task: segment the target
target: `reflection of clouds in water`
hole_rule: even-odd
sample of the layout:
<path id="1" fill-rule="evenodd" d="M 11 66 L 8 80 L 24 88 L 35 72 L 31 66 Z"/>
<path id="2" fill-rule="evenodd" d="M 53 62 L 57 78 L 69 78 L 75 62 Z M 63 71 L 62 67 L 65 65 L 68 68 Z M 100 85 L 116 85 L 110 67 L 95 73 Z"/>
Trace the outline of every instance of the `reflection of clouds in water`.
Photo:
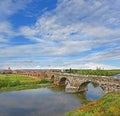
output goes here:
<path id="1" fill-rule="evenodd" d="M 63 92 L 55 92 L 49 89 L 45 88 L 43 88 L 39 89 L 28 90 L 9 92 L 1 93 L 0 96 L 0 116 L 37 116 L 49 116 L 47 115 L 56 116 L 60 116 L 64 115 L 65 112 L 75 109 L 80 106 L 81 106 L 80 99 L 79 99 L 72 94 L 67 94 Z M 89 83 L 89 90 L 90 91 L 86 92 L 86 96 L 91 99 L 95 99 L 103 95 L 103 92 L 101 88 L 99 87 L 94 88 L 91 83 L 90 85 Z"/>
<path id="2" fill-rule="evenodd" d="M 88 87 L 88 91 L 86 93 L 87 98 L 93 100 L 98 99 L 104 95 L 104 92 L 100 86 L 99 88 L 99 86 L 94 88 L 94 87 L 91 82 L 90 84 L 89 82 Z"/>
<path id="3" fill-rule="evenodd" d="M 75 98 L 71 95 L 73 94 L 67 94 L 60 92 L 56 92 L 56 93 L 49 89 L 45 88 L 40 88 L 42 89 L 31 90 L 27 90 L 15 92 L 9 92 L 0 94 L 0 111 L 1 115 L 0 116 L 12 116 L 16 114 L 18 116 L 19 116 L 19 114 L 23 116 L 48 116 L 50 114 L 52 116 L 56 116 L 55 114 L 59 114 L 57 116 L 59 116 L 63 115 L 63 113 L 71 110 L 76 108 L 80 106 L 82 104 L 78 101 L 80 100 Z M 5 113 L 6 111 L 7 113 L 7 114 Z"/>
<path id="4" fill-rule="evenodd" d="M 8 112 L 5 111 L 3 107 L 2 109 L 0 106 L 0 116 L 9 116 Z"/>

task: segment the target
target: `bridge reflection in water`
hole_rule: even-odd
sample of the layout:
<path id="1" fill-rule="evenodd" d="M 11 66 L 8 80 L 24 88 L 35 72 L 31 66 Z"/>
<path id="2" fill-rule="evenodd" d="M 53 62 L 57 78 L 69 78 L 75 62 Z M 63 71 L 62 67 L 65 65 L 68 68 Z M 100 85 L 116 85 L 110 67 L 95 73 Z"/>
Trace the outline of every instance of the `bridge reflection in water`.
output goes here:
<path id="1" fill-rule="evenodd" d="M 85 91 L 83 91 L 75 93 L 71 92 L 73 94 L 70 94 L 77 98 L 79 98 L 81 104 L 87 104 L 89 102 L 100 98 L 105 94 L 102 88 L 100 87 L 98 87 L 100 86 L 94 83 L 88 83 L 87 86 L 87 90 Z M 53 92 L 54 90 L 56 92 L 61 91 L 67 93 L 65 92 L 69 93 L 66 91 L 67 86 L 69 89 L 70 84 L 69 86 L 69 82 L 66 86 L 65 84 L 65 80 L 64 83 L 62 79 L 62 84 L 58 86 L 53 87 L 51 88 Z"/>
<path id="2" fill-rule="evenodd" d="M 76 93 L 80 96 L 82 96 L 82 100 L 85 101 L 89 102 L 87 101 L 92 100 L 93 100 L 101 98 L 105 93 L 103 89 L 99 86 L 99 84 L 91 82 L 87 82 L 85 83 L 84 83 L 79 87 L 80 89 L 81 90 L 82 87 L 84 89 L 82 90 L 84 91 L 79 91 Z M 72 91 L 73 87 L 72 89 L 69 82 L 67 82 L 67 85 L 66 85 L 62 83 L 61 87 L 63 84 L 64 86 L 64 87 L 65 92 L 69 92 L 68 93 L 70 92 L 72 93 L 75 91 Z"/>
<path id="3" fill-rule="evenodd" d="M 100 87 L 98 83 L 90 82 L 86 82 L 82 84 L 81 84 L 78 89 L 78 92 L 76 93 L 80 93 L 79 92 L 88 94 L 92 93 L 95 94 L 93 93 L 98 93 L 99 96 L 100 92 L 102 94 L 104 94 L 104 90 Z M 60 86 L 64 87 L 65 92 L 72 93 L 74 93 L 74 88 L 76 88 L 72 86 L 72 88 L 69 81 L 69 80 L 64 77 L 62 78 L 61 79 L 59 83 L 59 87 Z"/>
<path id="4" fill-rule="evenodd" d="M 88 103 L 89 101 L 86 96 L 86 93 L 84 92 L 76 93 L 72 94 L 68 94 L 62 90 L 64 90 L 64 88 L 59 87 L 55 87 L 53 88 L 43 88 L 27 90 L 17 91 L 9 92 L 5 92 L 0 94 L 0 116 L 64 116 L 65 113 L 78 108 L 82 106 L 84 104 Z M 88 88 L 89 90 L 89 87 Z"/>

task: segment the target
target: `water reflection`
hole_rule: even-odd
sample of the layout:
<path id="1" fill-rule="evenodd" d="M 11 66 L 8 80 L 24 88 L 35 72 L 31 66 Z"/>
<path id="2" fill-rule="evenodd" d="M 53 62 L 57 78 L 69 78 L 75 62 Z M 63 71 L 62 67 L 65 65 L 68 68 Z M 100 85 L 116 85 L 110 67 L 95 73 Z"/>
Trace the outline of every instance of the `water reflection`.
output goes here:
<path id="1" fill-rule="evenodd" d="M 69 111 L 78 107 L 82 105 L 81 104 L 79 101 L 79 99 L 73 98 L 75 97 L 71 94 L 66 94 L 63 92 L 55 92 L 50 89 L 46 88 L 40 88 L 42 89 L 31 90 L 15 92 L 9 92 L 0 94 L 0 116 L 35 116 L 49 116 L 47 115 L 56 116 L 60 116 L 64 115 L 65 112 Z"/>
<path id="2" fill-rule="evenodd" d="M 117 78 L 120 79 L 120 74 L 117 74 L 113 76 L 113 78 Z"/>
<path id="3" fill-rule="evenodd" d="M 94 83 L 89 83 L 88 86 L 88 91 L 86 91 L 86 95 L 87 99 L 91 100 L 95 100 L 100 98 L 105 94 L 102 88 L 97 85 L 93 84 Z"/>
<path id="4" fill-rule="evenodd" d="M 73 93 L 73 94 L 65 93 L 65 87 L 66 86 L 58 86 L 60 87 L 57 86 L 52 88 L 51 89 L 55 92 L 62 91 L 63 92 L 66 94 L 74 96 L 74 98 L 79 100 L 79 101 L 82 105 L 87 103 L 91 101 L 87 98 L 86 93 L 86 92 Z"/>
<path id="5" fill-rule="evenodd" d="M 98 88 L 95 90 L 92 89 L 96 89 L 90 84 L 89 86 L 88 84 L 89 91 L 76 94 L 69 94 L 64 92 L 64 87 L 45 88 L 36 89 L 30 90 L 18 91 L 1 93 L 0 96 L 0 116 L 49 116 L 47 115 L 54 116 L 64 116 L 65 113 L 69 111 L 77 108 L 89 102 L 89 100 L 98 98 L 98 96 L 100 97 L 101 92 L 98 92 Z M 94 91 L 96 92 L 93 92 Z"/>

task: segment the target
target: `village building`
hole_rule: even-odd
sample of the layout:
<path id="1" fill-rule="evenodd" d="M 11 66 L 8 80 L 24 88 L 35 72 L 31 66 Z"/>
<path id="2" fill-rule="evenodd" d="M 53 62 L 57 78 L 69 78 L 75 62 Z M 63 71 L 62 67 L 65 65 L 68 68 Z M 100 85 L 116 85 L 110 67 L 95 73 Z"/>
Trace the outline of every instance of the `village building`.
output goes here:
<path id="1" fill-rule="evenodd" d="M 1 73 L 6 74 L 12 74 L 13 72 L 10 68 L 10 67 L 7 69 L 3 70 L 3 72 Z"/>

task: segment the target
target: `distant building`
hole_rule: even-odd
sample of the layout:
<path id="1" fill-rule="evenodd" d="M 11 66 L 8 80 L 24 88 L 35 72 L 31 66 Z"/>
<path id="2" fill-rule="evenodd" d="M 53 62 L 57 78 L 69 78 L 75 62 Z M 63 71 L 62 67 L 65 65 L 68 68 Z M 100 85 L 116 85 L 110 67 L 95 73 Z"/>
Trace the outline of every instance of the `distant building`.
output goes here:
<path id="1" fill-rule="evenodd" d="M 10 67 L 7 69 L 3 70 L 3 72 L 1 73 L 6 74 L 12 74 L 13 72 L 10 68 Z"/>

